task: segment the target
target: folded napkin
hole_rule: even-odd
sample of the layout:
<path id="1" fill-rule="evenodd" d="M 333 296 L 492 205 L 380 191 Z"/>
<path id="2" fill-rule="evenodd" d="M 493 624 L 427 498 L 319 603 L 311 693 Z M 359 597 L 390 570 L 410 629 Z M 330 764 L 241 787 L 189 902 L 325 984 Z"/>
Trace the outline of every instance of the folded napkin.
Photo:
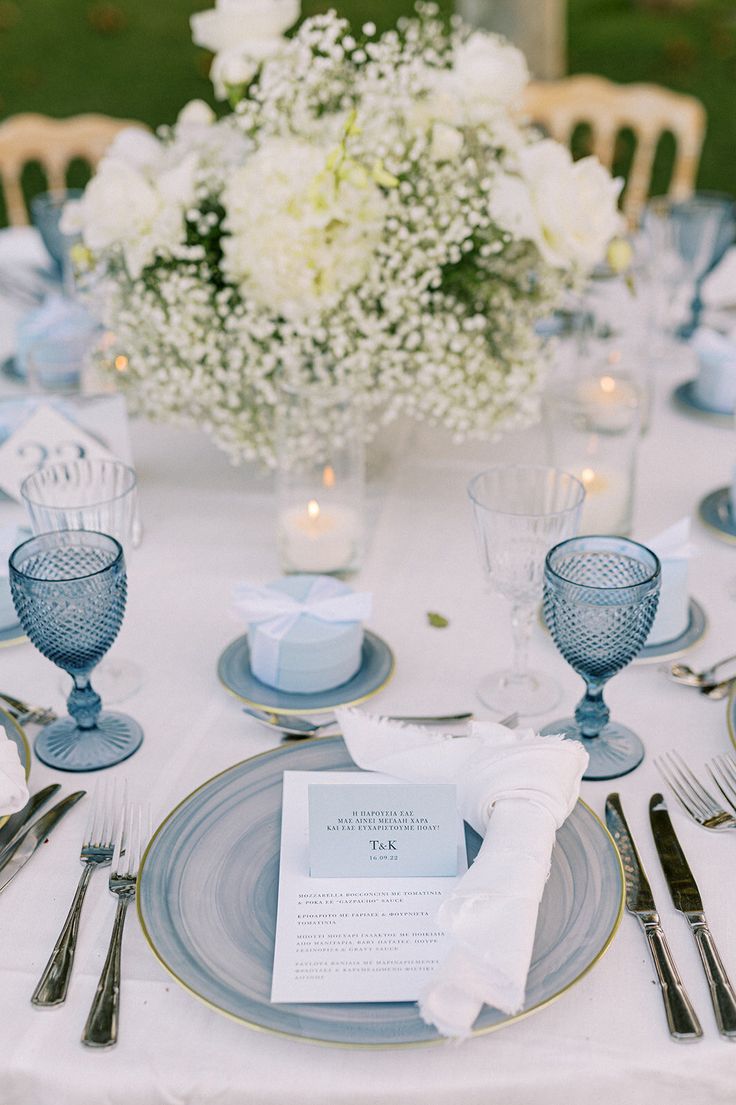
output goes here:
<path id="1" fill-rule="evenodd" d="M 540 737 L 531 730 L 512 731 L 496 723 L 472 723 L 468 737 L 457 739 L 422 727 L 402 725 L 352 709 L 339 709 L 336 714 L 349 752 L 358 766 L 418 782 L 447 782 L 456 784 L 460 814 L 484 839 L 475 862 L 440 905 L 436 923 L 450 935 L 449 950 L 419 1001 L 420 1016 L 445 1036 L 467 1037 L 484 1002 L 511 1014 L 521 1010 L 532 953 L 539 905 L 549 871 L 556 831 L 575 807 L 588 756 L 580 743 L 553 736 Z"/>
<path id="2" fill-rule="evenodd" d="M 695 382 L 695 389 L 697 397 L 704 405 L 729 414 L 736 408 L 736 337 L 724 335 L 708 328 L 700 327 L 694 334 L 691 340 L 691 345 L 698 359 L 698 375 Z"/>
<path id="3" fill-rule="evenodd" d="M 17 812 L 28 802 L 29 794 L 26 784 L 24 767 L 21 762 L 16 744 L 8 738 L 1 726 L 0 729 L 0 816 Z"/>
<path id="4" fill-rule="evenodd" d="M 726 251 L 721 260 L 703 280 L 700 293 L 704 305 L 711 307 L 736 307 L 736 245 Z"/>
<path id="5" fill-rule="evenodd" d="M 647 639 L 647 645 L 655 645 L 674 640 L 687 630 L 690 618 L 688 577 L 689 561 L 699 551 L 690 541 L 691 522 L 689 517 L 685 517 L 653 538 L 644 542 L 661 560 L 661 586 L 656 615 Z"/>

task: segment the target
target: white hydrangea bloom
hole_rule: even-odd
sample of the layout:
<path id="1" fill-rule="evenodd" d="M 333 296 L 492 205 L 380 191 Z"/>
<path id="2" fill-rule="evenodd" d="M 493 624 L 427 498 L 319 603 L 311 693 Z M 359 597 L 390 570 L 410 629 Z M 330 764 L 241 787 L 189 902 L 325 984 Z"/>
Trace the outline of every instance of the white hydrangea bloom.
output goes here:
<path id="1" fill-rule="evenodd" d="M 287 317 L 307 315 L 361 282 L 374 258 L 383 225 L 385 202 L 379 187 L 357 165 L 346 179 L 337 181 L 336 173 L 328 167 L 330 149 L 287 138 L 267 139 L 259 150 L 229 180 L 222 195 L 226 212 L 223 269 L 245 296 Z"/>

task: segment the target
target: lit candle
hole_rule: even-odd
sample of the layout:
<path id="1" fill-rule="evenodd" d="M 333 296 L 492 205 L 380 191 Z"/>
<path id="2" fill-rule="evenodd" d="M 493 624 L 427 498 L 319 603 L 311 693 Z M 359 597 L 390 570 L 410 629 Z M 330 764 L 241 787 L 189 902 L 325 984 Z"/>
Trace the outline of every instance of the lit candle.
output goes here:
<path id="1" fill-rule="evenodd" d="M 579 476 L 587 494 L 583 504 L 580 531 L 587 534 L 619 534 L 628 529 L 628 521 L 630 494 L 629 482 L 623 472 L 599 466 L 595 469 L 588 467 L 582 468 Z"/>
<path id="2" fill-rule="evenodd" d="M 604 375 L 600 377 L 588 379 L 581 382 L 578 389 L 578 395 L 585 407 L 585 411 L 596 430 L 604 432 L 620 432 L 628 430 L 632 424 L 632 419 L 638 416 L 640 397 L 638 389 L 630 381 L 610 375 Z"/>
<path id="3" fill-rule="evenodd" d="M 320 573 L 336 572 L 350 568 L 354 562 L 360 533 L 358 513 L 348 508 L 331 504 L 323 508 L 316 499 L 310 499 L 305 508 L 295 508 L 284 511 L 279 518 L 279 530 L 283 563 L 287 570 Z"/>

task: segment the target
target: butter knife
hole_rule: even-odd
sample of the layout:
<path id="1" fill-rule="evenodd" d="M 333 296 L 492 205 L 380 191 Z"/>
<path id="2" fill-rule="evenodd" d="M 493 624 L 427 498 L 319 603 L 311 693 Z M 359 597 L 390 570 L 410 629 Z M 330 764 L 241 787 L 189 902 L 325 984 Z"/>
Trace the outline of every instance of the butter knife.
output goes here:
<path id="1" fill-rule="evenodd" d="M 77 791 L 67 796 L 25 829 L 15 842 L 8 846 L 0 856 L 0 891 L 2 891 L 31 857 L 60 819 L 85 795 L 86 791 Z"/>
<path id="2" fill-rule="evenodd" d="M 659 919 L 651 890 L 622 810 L 619 795 L 613 792 L 606 800 L 606 823 L 619 851 L 624 869 L 627 909 L 636 916 L 645 934 L 661 989 L 670 1034 L 674 1039 L 686 1041 L 702 1037 L 702 1029 L 675 965 Z"/>
<path id="3" fill-rule="evenodd" d="M 30 797 L 25 806 L 19 811 L 9 816 L 8 820 L 0 830 L 0 854 L 13 842 L 20 831 L 31 819 L 45 803 L 52 796 L 60 789 L 60 784 L 51 784 Z"/>
<path id="4" fill-rule="evenodd" d="M 707 924 L 702 901 L 696 882 L 675 832 L 662 794 L 658 793 L 651 797 L 649 805 L 650 821 L 656 847 L 675 908 L 684 915 L 694 936 L 708 983 L 718 1029 L 721 1034 L 730 1039 L 736 1039 L 736 997 Z"/>

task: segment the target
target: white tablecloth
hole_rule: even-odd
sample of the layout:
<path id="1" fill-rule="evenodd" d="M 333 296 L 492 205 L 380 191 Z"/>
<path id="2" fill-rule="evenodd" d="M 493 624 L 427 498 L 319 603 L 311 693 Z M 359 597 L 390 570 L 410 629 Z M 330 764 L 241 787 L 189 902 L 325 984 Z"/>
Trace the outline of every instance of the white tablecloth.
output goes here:
<path id="1" fill-rule="evenodd" d="M 642 734 L 648 757 L 634 774 L 612 783 L 584 783 L 583 797 L 601 815 L 607 792 L 618 788 L 655 894 L 673 951 L 704 1027 L 705 1039 L 688 1046 L 671 1042 L 645 941 L 634 918 L 625 915 L 613 946 L 595 968 L 555 1004 L 494 1034 L 456 1046 L 390 1051 L 333 1050 L 253 1031 L 217 1014 L 180 989 L 151 954 L 133 915 L 126 933 L 120 1043 L 111 1052 L 89 1052 L 78 1042 L 104 956 L 115 904 L 97 875 L 88 896 L 69 999 L 59 1010 L 37 1011 L 28 1000 L 63 920 L 79 872 L 78 851 L 86 813 L 81 807 L 69 815 L 23 873 L 0 895 L 0 1102 L 4 1105 L 267 1105 L 384 1102 L 388 1105 L 588 1105 L 592 1103 L 734 1105 L 736 1051 L 717 1035 L 697 952 L 685 923 L 671 905 L 648 829 L 647 799 L 663 785 L 651 761 L 661 751 L 677 747 L 695 767 L 730 747 L 724 705 L 672 684 L 653 666 L 632 666 L 613 680 L 606 696 L 616 716 Z M 140 483 L 145 539 L 129 562 L 130 596 L 125 625 L 111 655 L 136 656 L 145 670 L 145 686 L 125 706 L 146 729 L 142 749 L 113 772 L 149 789 L 157 819 L 208 777 L 274 744 L 272 735 L 247 718 L 217 682 L 216 658 L 240 629 L 228 613 L 230 589 L 236 580 L 268 581 L 278 575 L 269 478 L 230 466 L 201 435 L 136 421 L 131 427 Z M 419 431 L 386 482 L 364 567 L 356 584 L 375 593 L 373 629 L 391 643 L 397 658 L 396 677 L 374 705 L 388 711 L 435 712 L 477 707 L 473 688 L 486 670 L 507 661 L 510 637 L 508 613 L 502 602 L 484 598 L 465 490 L 469 475 L 497 459 L 545 457 L 538 430 L 494 446 L 452 447 L 442 433 Z M 642 445 L 635 534 L 645 538 L 694 508 L 705 492 L 729 482 L 736 446 L 732 432 L 684 418 L 669 406 L 667 394 L 689 366 L 662 371 L 652 431 Z M 711 925 L 732 978 L 736 981 L 736 839 L 708 834 L 674 813 L 676 827 L 701 886 Z M 693 660 L 714 660 L 736 649 L 736 551 L 694 524 L 702 555 L 692 563 L 692 592 L 707 610 L 711 630 Z M 0 651 L 0 688 L 61 709 L 58 671 L 28 644 Z M 565 709 L 577 702 L 583 687 L 539 628 L 535 630 L 531 660 L 555 674 L 564 687 Z M 52 771 L 33 760 L 33 789 L 53 780 L 71 790 L 81 779 Z M 12 311 L 0 314 L 0 346 L 12 348 Z M 23 240 L 12 232 L 0 235 L 0 264 Z M 426 611 L 439 611 L 451 620 L 444 631 L 427 626 Z"/>

